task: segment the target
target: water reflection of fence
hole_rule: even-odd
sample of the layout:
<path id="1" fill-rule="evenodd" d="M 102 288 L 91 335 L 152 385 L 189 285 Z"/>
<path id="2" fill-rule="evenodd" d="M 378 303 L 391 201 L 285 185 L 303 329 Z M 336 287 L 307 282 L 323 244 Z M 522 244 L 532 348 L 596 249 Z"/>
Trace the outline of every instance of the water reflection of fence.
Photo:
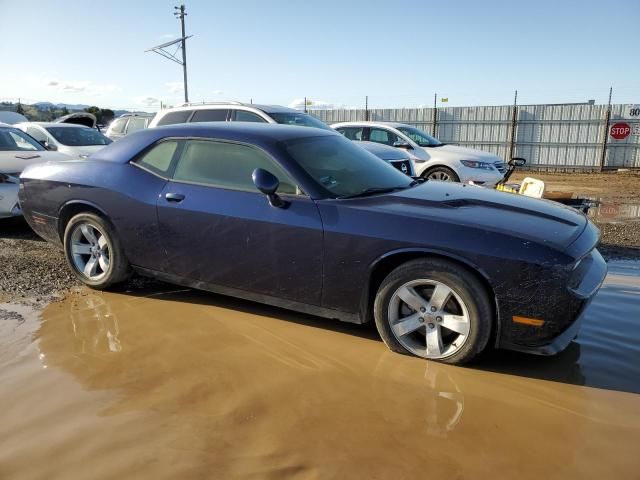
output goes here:
<path id="1" fill-rule="evenodd" d="M 640 222 L 640 204 L 630 204 L 618 203 L 600 202 L 597 206 L 590 209 L 589 212 L 589 217 L 597 220 L 601 222 L 619 222 L 636 221 Z"/>
<path id="2" fill-rule="evenodd" d="M 361 121 L 367 118 L 372 121 L 392 121 L 411 124 L 437 136 L 443 142 L 494 152 L 504 158 L 508 157 L 509 153 L 526 158 L 530 168 L 545 170 L 582 170 L 593 171 L 616 168 L 640 168 L 640 135 L 633 133 L 623 140 L 616 140 L 609 136 L 607 125 L 607 105 L 574 104 L 570 105 L 539 105 L 460 107 L 432 108 L 366 109 L 315 110 L 308 112 L 329 124 L 346 121 Z M 610 125 L 624 119 L 626 105 L 611 105 Z M 632 132 L 639 130 L 640 119 L 634 121 L 624 120 L 632 126 Z"/>

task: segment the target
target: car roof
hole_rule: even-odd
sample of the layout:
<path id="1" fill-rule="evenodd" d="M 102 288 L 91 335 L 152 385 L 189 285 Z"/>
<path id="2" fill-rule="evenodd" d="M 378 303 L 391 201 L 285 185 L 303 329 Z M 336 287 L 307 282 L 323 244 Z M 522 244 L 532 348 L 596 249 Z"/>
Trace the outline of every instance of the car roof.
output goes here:
<path id="1" fill-rule="evenodd" d="M 92 159 L 125 163 L 146 147 L 164 138 L 206 138 L 235 141 L 258 145 L 273 144 L 283 141 L 296 139 L 334 135 L 339 136 L 337 132 L 312 127 L 248 122 L 200 122 L 194 123 L 176 124 L 141 130 L 125 137 L 92 155 Z"/>
<path id="2" fill-rule="evenodd" d="M 210 103 L 204 103 L 200 104 L 196 103 L 190 104 L 185 104 L 167 109 L 161 110 L 159 114 L 176 110 L 190 110 L 223 109 L 241 108 L 254 109 L 262 111 L 267 114 L 272 113 L 304 113 L 302 111 L 278 105 L 261 104 L 234 102 L 214 102 Z"/>
<path id="3" fill-rule="evenodd" d="M 351 121 L 347 122 L 336 122 L 330 126 L 334 128 L 342 126 L 380 126 L 384 127 L 384 126 L 396 128 L 399 127 L 412 127 L 411 125 L 403 123 L 397 122 L 370 121 Z"/>
<path id="4" fill-rule="evenodd" d="M 91 128 L 84 125 L 76 124 L 65 123 L 49 122 L 23 122 L 16 125 L 23 125 L 27 126 L 34 125 L 40 126 L 45 128 L 50 127 L 74 128 Z"/>

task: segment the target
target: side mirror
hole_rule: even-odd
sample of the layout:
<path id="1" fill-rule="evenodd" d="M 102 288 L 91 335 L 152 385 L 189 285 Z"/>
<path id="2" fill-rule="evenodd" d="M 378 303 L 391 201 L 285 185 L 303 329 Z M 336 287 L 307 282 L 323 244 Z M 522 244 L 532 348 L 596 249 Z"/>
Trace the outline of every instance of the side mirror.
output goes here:
<path id="1" fill-rule="evenodd" d="M 268 197 L 270 204 L 275 207 L 282 208 L 286 206 L 286 203 L 276 192 L 279 186 L 279 181 L 277 177 L 268 171 L 257 167 L 252 173 L 252 180 L 257 189 Z"/>
<path id="2" fill-rule="evenodd" d="M 58 149 L 57 145 L 53 144 L 51 144 L 47 141 L 45 140 L 39 141 L 39 142 L 46 150 L 53 151 L 57 151 Z"/>
<path id="3" fill-rule="evenodd" d="M 398 141 L 393 144 L 393 147 L 398 148 L 400 148 L 408 150 L 412 150 L 413 148 L 409 143 L 401 141 Z"/>
<path id="4" fill-rule="evenodd" d="M 510 166 L 515 167 L 521 167 L 525 165 L 526 163 L 526 159 L 519 157 L 513 157 L 508 163 Z"/>

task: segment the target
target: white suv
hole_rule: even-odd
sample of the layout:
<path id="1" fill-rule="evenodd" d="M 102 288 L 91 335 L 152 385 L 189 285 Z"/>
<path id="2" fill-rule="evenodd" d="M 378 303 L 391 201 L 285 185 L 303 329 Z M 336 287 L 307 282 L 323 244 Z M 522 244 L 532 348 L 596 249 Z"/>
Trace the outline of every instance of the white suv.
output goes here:
<path id="1" fill-rule="evenodd" d="M 166 125 L 184 123 L 222 121 L 235 121 L 285 124 L 314 127 L 331 130 L 329 126 L 312 116 L 300 111 L 280 106 L 270 105 L 245 104 L 237 102 L 220 102 L 218 103 L 188 104 L 158 112 L 149 125 L 150 128 Z"/>
<path id="2" fill-rule="evenodd" d="M 496 155 L 481 151 L 457 146 L 445 144 L 416 128 L 407 124 L 386 122 L 338 122 L 330 126 L 350 140 L 375 142 L 406 150 L 414 161 L 417 175 L 436 180 L 460 182 L 492 187 L 503 178 L 506 168 L 505 163 Z"/>

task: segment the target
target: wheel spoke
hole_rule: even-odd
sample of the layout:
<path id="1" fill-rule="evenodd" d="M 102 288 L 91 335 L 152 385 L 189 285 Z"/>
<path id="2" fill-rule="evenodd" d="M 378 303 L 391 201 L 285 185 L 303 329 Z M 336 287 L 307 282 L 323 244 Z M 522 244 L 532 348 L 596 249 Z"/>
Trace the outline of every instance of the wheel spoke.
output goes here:
<path id="1" fill-rule="evenodd" d="M 398 323 L 391 325 L 391 327 L 394 332 L 398 337 L 403 336 L 415 331 L 425 324 L 419 321 L 420 315 L 416 313 L 407 317 L 402 318 Z"/>
<path id="2" fill-rule="evenodd" d="M 450 288 L 444 285 L 438 284 L 434 289 L 433 293 L 429 302 L 430 307 L 435 307 L 437 311 L 441 311 L 447 302 L 450 297 L 452 292 Z"/>
<path id="3" fill-rule="evenodd" d="M 82 255 L 90 255 L 91 253 L 91 245 L 84 243 L 77 242 L 73 242 L 72 245 L 72 252 L 73 254 Z"/>
<path id="4" fill-rule="evenodd" d="M 106 236 L 102 235 L 98 238 L 97 242 L 100 249 L 104 249 L 107 244 Z"/>
<path id="5" fill-rule="evenodd" d="M 107 271 L 109 267 L 109 258 L 104 255 L 100 255 L 98 259 L 99 265 L 103 272 L 107 272 Z"/>
<path id="6" fill-rule="evenodd" d="M 426 350 L 428 356 L 441 356 L 443 348 L 441 335 L 439 326 L 436 325 L 432 328 L 427 328 L 426 339 Z"/>
<path id="7" fill-rule="evenodd" d="M 87 262 L 85 266 L 83 271 L 84 275 L 90 278 L 94 276 L 95 276 L 98 264 L 98 262 L 96 258 L 95 257 L 91 257 Z"/>
<path id="8" fill-rule="evenodd" d="M 97 239 L 94 232 L 92 227 L 84 223 L 81 227 L 81 231 L 86 240 L 90 243 L 89 244 L 93 245 L 97 244 Z"/>
<path id="9" fill-rule="evenodd" d="M 452 331 L 466 336 L 469 332 L 469 324 L 466 317 L 462 316 L 455 315 L 449 314 L 443 314 L 441 327 L 442 326 Z"/>
<path id="10" fill-rule="evenodd" d="M 427 303 L 412 287 L 402 286 L 397 292 L 398 297 L 405 303 L 411 307 L 415 311 L 420 311 L 421 308 L 427 308 Z"/>

